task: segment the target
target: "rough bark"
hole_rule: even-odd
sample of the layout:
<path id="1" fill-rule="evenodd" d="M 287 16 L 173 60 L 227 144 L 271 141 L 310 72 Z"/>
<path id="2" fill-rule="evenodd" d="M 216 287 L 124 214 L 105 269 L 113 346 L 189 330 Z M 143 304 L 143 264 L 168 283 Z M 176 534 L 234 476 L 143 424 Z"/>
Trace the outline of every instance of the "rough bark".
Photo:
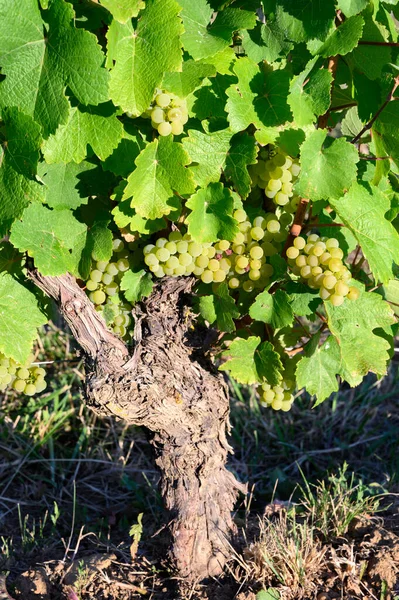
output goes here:
<path id="1" fill-rule="evenodd" d="M 182 299 L 190 292 L 193 282 L 188 279 L 169 279 L 157 286 L 149 299 L 135 309 L 135 344 L 131 357 L 124 343 L 107 330 L 104 322 L 71 276 L 45 277 L 34 271 L 30 277 L 44 292 L 56 300 L 76 339 L 86 354 L 86 370 L 85 395 L 87 403 L 99 414 L 124 419 L 127 423 L 144 426 L 153 432 L 152 442 L 162 477 L 162 492 L 166 506 L 173 515 L 171 528 L 173 539 L 171 552 L 179 574 L 189 580 L 219 574 L 231 550 L 230 540 L 235 529 L 231 514 L 238 491 L 246 490 L 225 467 L 227 456 L 230 449 L 225 435 L 229 430 L 229 400 L 227 388 L 221 376 L 207 362 L 200 347 L 195 347 L 189 340 L 193 331 L 190 315 Z"/>

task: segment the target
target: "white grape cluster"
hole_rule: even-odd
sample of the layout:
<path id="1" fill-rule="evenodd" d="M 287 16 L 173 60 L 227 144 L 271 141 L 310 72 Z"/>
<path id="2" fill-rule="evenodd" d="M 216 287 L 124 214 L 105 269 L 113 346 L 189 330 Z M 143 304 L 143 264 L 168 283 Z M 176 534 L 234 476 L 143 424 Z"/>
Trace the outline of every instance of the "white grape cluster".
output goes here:
<path id="1" fill-rule="evenodd" d="M 203 283 L 209 284 L 213 283 L 217 284 L 226 281 L 231 290 L 241 288 L 246 292 L 251 292 L 256 288 L 263 288 L 268 284 L 273 273 L 273 266 L 267 262 L 268 257 L 278 253 L 281 248 L 281 242 L 287 237 L 287 231 L 281 228 L 281 224 L 274 213 L 269 213 L 255 218 L 252 223 L 243 209 L 237 209 L 233 215 L 237 222 L 239 231 L 232 242 L 223 239 L 214 244 L 195 242 L 188 233 L 183 234 L 179 231 L 174 231 L 169 234 L 168 238 L 164 237 L 158 238 L 154 244 L 149 244 L 144 247 L 144 262 L 152 273 L 157 277 L 172 276 L 172 277 L 193 275 L 201 279 Z"/>
<path id="2" fill-rule="evenodd" d="M 318 289 L 321 299 L 330 301 L 335 307 L 343 304 L 345 298 L 355 300 L 361 295 L 357 287 L 347 285 L 352 276 L 349 270 L 343 263 L 343 251 L 339 247 L 339 241 L 335 238 L 320 237 L 316 234 L 311 234 L 306 238 L 299 236 L 294 239 L 292 246 L 287 249 L 286 253 L 290 267 L 295 275 L 299 275 L 310 287 Z"/>
<path id="3" fill-rule="evenodd" d="M 124 273 L 130 268 L 129 257 L 129 249 L 121 239 L 115 238 L 113 241 L 113 255 L 109 261 L 95 261 L 93 257 L 92 269 L 90 273 L 89 278 L 86 282 L 86 289 L 89 294 L 89 298 L 96 305 L 96 310 L 102 313 L 108 325 L 114 333 L 122 337 L 126 337 L 131 320 L 131 305 L 121 299 L 120 290 L 120 281 Z"/>
<path id="4" fill-rule="evenodd" d="M 146 245 L 143 250 L 145 263 L 153 274 L 159 278 L 166 276 L 171 276 L 173 277 L 193 275 L 201 277 L 205 269 L 204 265 L 208 265 L 210 261 L 214 258 L 216 251 L 211 243 L 196 243 L 188 233 L 182 234 L 180 231 L 176 230 L 170 233 L 168 238 L 162 237 L 157 239 L 155 243 Z M 214 272 L 217 280 L 220 274 L 216 274 L 219 269 L 219 262 Z"/>
<path id="5" fill-rule="evenodd" d="M 34 358 L 31 354 L 25 364 L 19 363 L 13 359 L 7 357 L 2 353 L 0 353 L 0 390 L 3 391 L 10 386 L 16 391 L 24 394 L 28 396 L 32 396 L 37 393 L 44 391 L 47 385 L 45 379 L 46 372 L 43 368 L 32 365 Z"/>
<path id="6" fill-rule="evenodd" d="M 292 158 L 279 149 L 272 148 L 268 150 L 261 150 L 257 165 L 251 165 L 249 168 L 253 186 L 257 186 L 265 190 L 265 195 L 272 200 L 277 206 L 284 207 L 285 211 L 290 213 L 295 212 L 299 201 L 299 196 L 294 196 L 293 185 L 300 172 L 300 168 L 298 160 Z"/>
<path id="7" fill-rule="evenodd" d="M 286 238 L 287 232 L 281 229 L 281 224 L 274 213 L 267 213 L 264 217 L 258 216 L 251 222 L 243 209 L 237 209 L 233 215 L 238 223 L 239 231 L 231 244 L 224 240 L 217 243 L 215 247 L 218 253 L 223 252 L 223 258 L 227 261 L 229 268 L 226 276 L 229 288 L 233 290 L 240 288 L 249 293 L 256 288 L 263 288 L 267 286 L 273 273 L 273 266 L 266 261 L 271 256 L 277 254 L 280 248 L 280 243 Z M 225 249 L 228 244 L 228 249 Z"/>
<path id="8" fill-rule="evenodd" d="M 270 407 L 275 410 L 280 410 L 287 412 L 290 410 L 294 401 L 294 397 L 292 392 L 293 384 L 289 381 L 283 380 L 280 385 L 272 386 L 266 382 L 259 386 L 258 391 L 260 398 L 260 404 L 265 407 Z"/>
<path id="9" fill-rule="evenodd" d="M 152 103 L 145 114 L 150 117 L 152 125 L 158 132 L 162 136 L 168 136 L 169 134 L 180 135 L 183 131 L 184 125 L 188 120 L 188 114 L 185 100 L 178 98 L 176 95 L 157 89 Z"/>

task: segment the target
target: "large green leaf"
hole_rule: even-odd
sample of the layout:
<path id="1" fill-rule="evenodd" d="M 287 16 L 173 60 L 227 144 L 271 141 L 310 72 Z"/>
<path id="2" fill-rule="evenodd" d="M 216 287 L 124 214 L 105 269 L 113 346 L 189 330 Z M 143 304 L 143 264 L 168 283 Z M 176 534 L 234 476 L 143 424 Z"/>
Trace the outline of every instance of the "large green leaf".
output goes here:
<path id="1" fill-rule="evenodd" d="M 296 187 L 297 194 L 315 201 L 324 199 L 339 198 L 345 190 L 349 188 L 357 175 L 356 164 L 359 160 L 357 149 L 343 138 L 332 140 L 330 137 L 327 141 L 327 132 L 321 129 L 311 132 L 301 147 L 301 171 Z"/>
<path id="2" fill-rule="evenodd" d="M 323 40 L 329 32 L 335 17 L 335 8 L 333 0 L 276 0 L 276 17 L 279 27 L 284 31 L 286 38 L 295 42 L 301 42 L 316 38 Z"/>
<path id="3" fill-rule="evenodd" d="M 111 70 L 110 92 L 111 98 L 115 105 L 121 106 L 123 110 L 137 116 L 144 112 L 148 107 L 153 97 L 154 91 L 161 84 L 164 73 L 181 70 L 182 58 L 180 36 L 183 31 L 182 23 L 179 15 L 181 9 L 175 0 L 147 0 L 146 5 L 137 23 L 135 30 L 131 21 L 124 24 L 113 21 L 107 33 L 108 45 L 108 56 L 107 63 Z"/>
<path id="4" fill-rule="evenodd" d="M 292 324 L 294 317 L 289 297 L 283 290 L 276 290 L 276 292 L 271 294 L 267 291 L 258 294 L 255 301 L 250 308 L 249 313 L 252 318 L 258 321 L 261 321 L 271 325 L 274 328 L 280 328 L 288 326 Z"/>
<path id="5" fill-rule="evenodd" d="M 0 106 L 16 106 L 29 115 L 42 125 L 45 135 L 54 132 L 59 123 L 66 122 L 69 104 L 64 92 L 67 85 L 80 103 L 96 105 L 108 101 L 108 73 L 103 66 L 104 56 L 95 36 L 82 28 L 78 29 L 74 27 L 74 12 L 71 4 L 62 0 L 53 0 L 44 14 L 43 20 L 36 1 L 28 0 L 11 1 L 7 0 L 0 0 L 0 65 L 5 79 L 0 84 Z"/>
<path id="6" fill-rule="evenodd" d="M 296 378 L 298 389 L 305 387 L 309 393 L 316 396 L 317 400 L 316 405 L 320 404 L 324 400 L 339 389 L 337 375 L 340 371 L 341 359 L 339 347 L 336 340 L 333 336 L 329 336 L 323 344 L 319 345 L 320 338 L 320 334 L 316 334 L 310 341 L 306 349 L 305 355 L 298 361 L 296 372 Z"/>
<path id="7" fill-rule="evenodd" d="M 362 16 L 357 15 L 349 18 L 333 31 L 323 43 L 319 42 L 311 44 L 311 51 L 314 53 L 326 58 L 326 57 L 339 55 L 343 56 L 349 53 L 356 47 L 358 42 L 362 35 L 364 23 Z"/>
<path id="8" fill-rule="evenodd" d="M 220 183 L 212 183 L 205 189 L 200 189 L 186 202 L 186 206 L 192 211 L 186 218 L 188 225 L 188 232 L 194 240 L 203 243 L 215 242 L 219 239 L 233 240 L 238 231 L 237 221 L 233 218 L 234 202 L 231 192 Z"/>
<path id="9" fill-rule="evenodd" d="M 110 103 L 97 107 L 76 107 L 71 109 L 66 123 L 59 126 L 56 132 L 47 139 L 43 146 L 43 151 L 46 162 L 51 163 L 65 163 L 72 162 L 80 163 L 87 155 L 87 148 L 89 144 L 101 160 L 105 160 L 113 151 L 117 147 L 123 136 L 123 125 L 117 118 L 114 109 Z"/>
<path id="10" fill-rule="evenodd" d="M 256 16 L 254 12 L 232 8 L 228 8 L 219 12 L 215 20 L 210 24 L 213 10 L 205 0 L 179 0 L 179 3 L 183 9 L 181 14 L 185 30 L 182 36 L 182 40 L 184 47 L 191 55 L 196 60 L 213 56 L 227 47 L 231 44 L 233 32 L 242 29 L 250 29 L 254 27 L 256 22 Z"/>
<path id="11" fill-rule="evenodd" d="M 287 100 L 290 76 L 286 70 L 266 72 L 261 71 L 257 65 L 247 57 L 243 57 L 236 63 L 234 70 L 238 78 L 238 82 L 231 85 L 226 92 L 229 97 L 226 106 L 231 129 L 235 132 L 242 131 L 252 124 L 259 128 L 277 126 L 291 120 L 291 112 Z"/>
<path id="12" fill-rule="evenodd" d="M 296 124 L 301 127 L 314 122 L 315 117 L 325 113 L 329 107 L 330 103 L 330 95 L 332 79 L 332 75 L 328 70 L 319 68 L 313 70 L 318 59 L 314 57 L 306 66 L 304 70 L 298 76 L 294 77 L 290 85 L 290 93 L 288 97 L 288 102 L 291 108 Z"/>
<path id="13" fill-rule="evenodd" d="M 139 12 L 145 5 L 144 0 L 100 0 L 100 4 L 109 10 L 113 16 L 116 20 L 122 23 L 126 23 L 130 19 L 137 16 Z"/>
<path id="14" fill-rule="evenodd" d="M 148 296 L 151 294 L 153 287 L 153 282 L 150 274 L 144 270 L 141 270 L 136 272 L 132 271 L 127 271 L 123 276 L 121 282 L 121 288 L 124 292 L 126 299 L 130 302 L 135 303 Z"/>
<path id="15" fill-rule="evenodd" d="M 3 124 L 2 129 L 3 139 L 0 139 L 0 237 L 4 237 L 15 218 L 20 216 L 24 208 L 33 200 L 41 200 L 43 196 L 43 188 L 35 179 L 41 141 L 41 134 L 40 127 L 34 122 L 32 118 L 20 112 L 15 108 L 5 108 L 2 112 Z"/>
<path id="16" fill-rule="evenodd" d="M 60 275 L 68 271 L 74 274 L 78 272 L 78 266 L 85 243 L 87 230 L 86 226 L 78 221 L 69 210 L 52 210 L 38 203 L 34 203 L 25 209 L 20 220 L 16 221 L 12 228 L 10 240 L 15 247 L 22 251 L 27 251 L 34 259 L 35 265 L 43 275 Z"/>
<path id="17" fill-rule="evenodd" d="M 377 281 L 385 283 L 394 277 L 393 264 L 399 264 L 399 234 L 390 222 L 385 218 L 385 214 L 390 208 L 390 202 L 388 197 L 376 187 L 372 185 L 367 186 L 359 183 L 354 183 L 348 193 L 341 198 L 330 202 L 344 223 L 352 231 L 361 247 L 364 254 Z"/>
<path id="18" fill-rule="evenodd" d="M 247 339 L 237 339 L 232 342 L 228 349 L 222 355 L 228 359 L 218 368 L 223 371 L 229 371 L 232 377 L 242 384 L 250 384 L 259 383 L 265 380 L 272 385 L 277 385 L 282 379 L 282 366 L 280 358 L 269 341 L 261 343 L 260 337 L 256 336 L 251 336 Z"/>
<path id="19" fill-rule="evenodd" d="M 182 145 L 173 141 L 173 136 L 158 138 L 147 145 L 135 161 L 137 167 L 129 177 L 128 182 L 123 195 L 123 199 L 132 198 L 131 205 L 141 217 L 152 219 L 156 219 L 168 214 L 177 207 L 173 192 L 184 195 L 193 193 L 195 189 L 191 172 L 184 166 L 189 163 L 189 159 Z"/>
<path id="20" fill-rule="evenodd" d="M 226 164 L 224 170 L 224 174 L 227 179 L 232 181 L 235 189 L 242 198 L 246 198 L 249 194 L 251 190 L 251 178 L 248 171 L 247 166 L 251 164 L 256 164 L 257 149 L 256 142 L 254 137 L 245 133 L 243 134 L 236 134 L 231 140 L 231 145 L 226 157 Z"/>
<path id="21" fill-rule="evenodd" d="M 378 375 L 385 375 L 389 356 L 390 343 L 373 330 L 380 328 L 385 331 L 387 335 L 392 335 L 390 326 L 394 323 L 393 313 L 387 302 L 378 294 L 363 291 L 359 299 L 355 301 L 346 300 L 341 306 L 335 307 L 329 302 L 325 302 L 329 328 L 339 344 L 341 366 L 340 373 L 345 380 L 352 386 L 358 385 L 370 370 Z"/>
<path id="22" fill-rule="evenodd" d="M 235 331 L 234 319 L 238 318 L 240 314 L 233 299 L 229 294 L 229 291 L 226 283 L 222 283 L 215 291 L 213 295 L 201 296 L 199 298 L 199 307 L 201 316 L 211 324 L 216 323 L 217 327 L 220 331 L 229 332 Z"/>
<path id="23" fill-rule="evenodd" d="M 205 133 L 195 130 L 190 130 L 187 137 L 182 139 L 183 147 L 194 164 L 189 170 L 193 173 L 196 184 L 201 187 L 204 187 L 211 182 L 215 182 L 219 181 L 221 173 L 226 163 L 226 158 L 230 145 L 232 134 L 230 130 L 226 129 L 212 133 Z"/>
<path id="24" fill-rule="evenodd" d="M 216 76 L 216 68 L 212 65 L 199 62 L 190 59 L 183 62 L 181 72 L 166 73 L 163 80 L 162 87 L 168 91 L 175 94 L 180 98 L 185 98 L 196 89 L 200 86 L 204 78 Z"/>
<path id="25" fill-rule="evenodd" d="M 47 318 L 39 308 L 37 299 L 33 293 L 7 273 L 0 273 L 0 351 L 6 355 L 22 363 L 26 361 L 31 351 L 33 343 L 37 336 L 37 328 L 47 322 Z"/>

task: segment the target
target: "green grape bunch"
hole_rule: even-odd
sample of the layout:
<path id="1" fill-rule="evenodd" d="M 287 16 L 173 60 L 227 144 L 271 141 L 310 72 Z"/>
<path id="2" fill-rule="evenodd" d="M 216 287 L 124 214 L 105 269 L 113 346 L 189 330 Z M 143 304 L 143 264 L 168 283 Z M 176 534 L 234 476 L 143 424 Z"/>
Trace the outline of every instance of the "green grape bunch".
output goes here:
<path id="1" fill-rule="evenodd" d="M 45 379 L 46 371 L 41 367 L 33 365 L 34 356 L 30 355 L 24 364 L 19 363 L 15 360 L 6 356 L 0 352 L 0 390 L 3 391 L 9 387 L 20 393 L 30 396 L 43 392 L 47 386 Z"/>
<path id="2" fill-rule="evenodd" d="M 353 301 L 359 298 L 360 292 L 357 287 L 349 285 L 352 276 L 350 271 L 342 262 L 344 254 L 336 238 L 321 237 L 313 233 L 308 235 L 307 239 L 301 236 L 295 238 L 292 245 L 286 251 L 288 262 L 294 274 L 298 276 L 312 288 L 319 289 L 320 298 L 330 301 L 334 306 L 341 306 L 346 298 Z"/>
<path id="3" fill-rule="evenodd" d="M 120 289 L 120 282 L 123 274 L 130 269 L 130 261 L 131 253 L 129 247 L 119 238 L 113 238 L 112 247 L 113 254 L 109 261 L 95 260 L 94 254 L 92 257 L 92 268 L 89 275 L 89 279 L 86 282 L 86 290 L 97 311 L 103 315 L 108 325 L 114 333 L 124 338 L 128 337 L 129 326 L 131 323 L 131 313 L 132 305 L 125 300 L 121 294 Z"/>
<path id="4" fill-rule="evenodd" d="M 263 189 L 266 197 L 272 200 L 275 205 L 283 207 L 286 212 L 295 212 L 300 197 L 294 195 L 294 191 L 293 187 L 300 173 L 300 168 L 299 161 L 289 156 L 280 149 L 272 148 L 269 150 L 261 150 L 256 165 L 250 165 L 249 170 L 252 181 L 252 185 Z"/>
<path id="5" fill-rule="evenodd" d="M 183 133 L 184 126 L 188 120 L 187 106 L 185 100 L 179 98 L 174 94 L 165 91 L 158 88 L 155 93 L 153 101 L 144 115 L 151 119 L 151 123 L 154 129 L 156 129 L 160 136 L 179 135 Z"/>

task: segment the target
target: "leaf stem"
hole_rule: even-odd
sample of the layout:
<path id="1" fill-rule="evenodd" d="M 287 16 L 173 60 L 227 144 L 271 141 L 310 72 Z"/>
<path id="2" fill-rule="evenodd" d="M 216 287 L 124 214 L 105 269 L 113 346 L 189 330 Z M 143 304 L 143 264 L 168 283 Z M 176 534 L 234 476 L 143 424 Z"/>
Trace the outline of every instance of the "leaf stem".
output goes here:
<path id="1" fill-rule="evenodd" d="M 399 42 L 385 42 L 373 41 L 361 40 L 358 43 L 358 45 L 381 46 L 392 47 L 399 47 Z"/>
<path id="2" fill-rule="evenodd" d="M 315 222 L 317 223 L 310 223 L 304 226 L 303 228 L 306 229 L 318 228 L 327 227 L 345 227 L 345 225 L 341 223 L 319 223 Z"/>
<path id="3" fill-rule="evenodd" d="M 358 105 L 357 102 L 351 102 L 353 103 L 349 103 L 333 107 L 330 107 L 329 111 L 332 112 L 347 109 L 345 108 L 349 108 L 354 107 Z"/>
<path id="4" fill-rule="evenodd" d="M 380 107 L 375 114 L 361 130 L 350 142 L 354 144 L 358 142 L 358 141 L 367 130 L 371 129 L 372 126 L 381 113 L 391 101 L 397 99 L 393 96 L 399 84 L 399 76 L 395 77 L 393 86 L 391 90 L 388 94 L 386 99 Z"/>

